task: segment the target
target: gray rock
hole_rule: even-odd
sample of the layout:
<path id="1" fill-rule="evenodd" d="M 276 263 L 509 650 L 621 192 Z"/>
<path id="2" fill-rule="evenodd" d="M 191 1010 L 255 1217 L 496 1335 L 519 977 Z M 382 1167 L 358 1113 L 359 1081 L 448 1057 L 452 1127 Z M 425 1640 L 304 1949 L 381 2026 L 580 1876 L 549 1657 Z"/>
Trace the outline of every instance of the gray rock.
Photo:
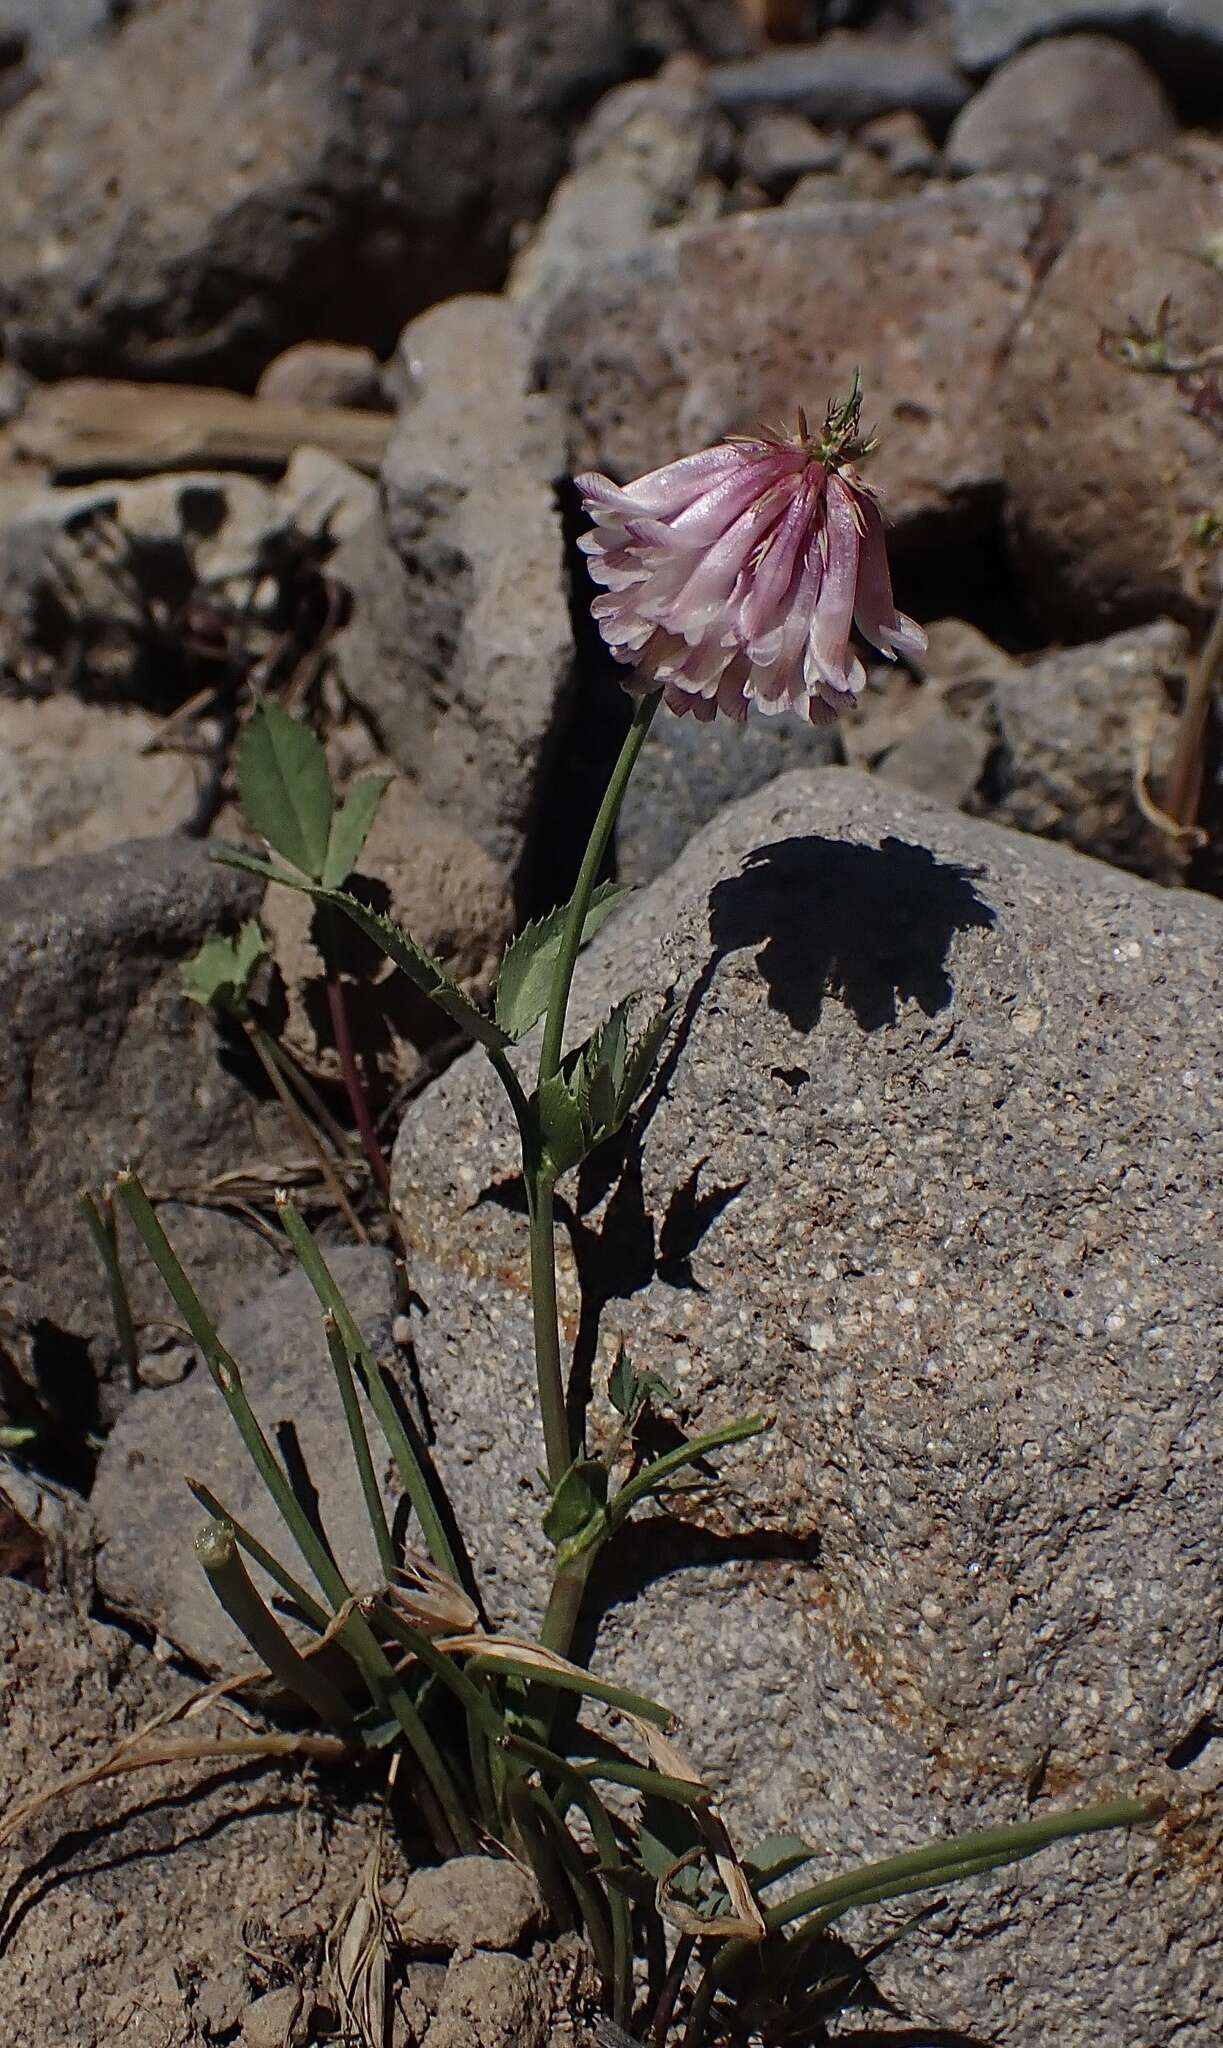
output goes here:
<path id="1" fill-rule="evenodd" d="M 0 720 L 0 872 L 109 848 L 120 841 L 166 834 L 186 824 L 198 801 L 197 777 L 190 759 L 178 752 L 145 751 L 156 738 L 160 722 L 134 707 L 100 707 L 63 694 L 43 699 L 6 700 Z"/>
<path id="2" fill-rule="evenodd" d="M 711 104 L 704 73 L 688 59 L 668 65 L 658 77 L 626 84 L 605 97 L 574 140 L 574 168 L 557 185 L 537 230 L 515 260 L 506 289 L 534 330 L 569 283 L 586 271 L 638 247 L 657 229 L 688 220 L 717 217 L 724 196 L 712 173 L 730 160 L 730 127 Z"/>
<path id="3" fill-rule="evenodd" d="M 1220 1709 L 1218 1531 L 1223 1494 L 1217 1406 L 1223 1303 L 1213 1212 L 1223 1093 L 1219 1086 L 1220 908 L 1213 900 L 1155 888 L 1059 848 L 946 812 L 844 770 L 789 775 L 721 815 L 675 867 L 611 921 L 578 970 L 575 1032 L 630 989 L 673 990 L 679 1022 L 643 1115 L 618 1159 L 563 1186 L 559 1289 L 565 1330 L 601 1388 L 617 1341 L 673 1383 L 689 1426 L 762 1409 L 773 1432 L 725 1461 L 726 1487 L 673 1520 L 647 1519 L 606 1582 L 599 1666 L 673 1704 L 743 1836 L 794 1826 L 821 1847 L 817 1874 L 975 1824 L 1144 1786 L 1188 1802 L 1187 1833 L 1098 1837 L 954 1895 L 937 1928 L 884 1965 L 883 1984 L 910 2012 L 1013 2048 L 1164 2039 L 1168 2012 L 1196 2048 L 1223 2026 L 1217 1834 L 1206 1799 L 1218 1782 L 1218 1744 L 1198 1747 Z M 448 1481 L 494 1613 L 537 1608 L 543 1582 L 533 1404 L 525 1226 L 508 1192 L 517 1147 L 493 1077 L 475 1055 L 458 1063 L 408 1114 L 394 1162 L 397 1199 L 411 1242 L 417 1356 Z"/>
<path id="4" fill-rule="evenodd" d="M 841 139 L 817 128 L 806 116 L 786 110 L 765 111 L 752 117 L 741 141 L 740 158 L 744 173 L 762 187 L 770 197 L 779 198 L 803 175 L 835 171 L 842 157 Z"/>
<path id="5" fill-rule="evenodd" d="M 999 822 L 1070 843 L 1081 851 L 1153 878 L 1167 878 L 1170 848 L 1164 835 L 1143 817 L 1135 797 L 1135 763 L 1145 753 L 1154 790 L 1170 758 L 1176 725 L 1174 702 L 1183 691 L 1188 661 L 1187 634 L 1172 622 L 1162 621 L 1085 646 L 1066 650 L 996 676 L 990 692 L 1000 745 L 993 761 L 988 812 Z"/>
<path id="6" fill-rule="evenodd" d="M 285 1145 L 278 1111 L 261 1107 L 222 1062 L 211 1019 L 180 993 L 179 966 L 211 932 L 233 929 L 258 907 L 259 883 L 211 863 L 202 844 L 157 838 L 11 875 L 0 884 L 0 1166 L 9 1194 L 0 1218 L 0 1331 L 6 1324 L 18 1365 L 41 1402 L 75 1428 L 90 1428 L 97 1395 L 92 1381 L 114 1352 L 112 1317 L 103 1278 L 77 1209 L 78 1189 L 98 1186 L 127 1161 L 140 1170 L 187 1265 L 216 1300 L 228 1298 L 274 1263 L 274 1254 L 238 1217 L 203 1201 L 214 1175 L 261 1156 L 272 1170 Z M 124 1265 L 135 1317 L 164 1327 L 168 1309 L 162 1284 L 126 1229 L 122 1235 Z"/>
<path id="7" fill-rule="evenodd" d="M 480 1953 L 451 1965 L 436 2016 L 429 2027 L 429 2048 L 544 2048 L 551 2034 L 551 2000 L 546 1996 L 543 1976 L 534 1962 L 511 1956 Z"/>
<path id="8" fill-rule="evenodd" d="M 268 365 L 256 386 L 256 396 L 272 401 L 319 406 L 338 406 L 377 411 L 387 410 L 388 403 L 378 359 L 369 347 L 306 340 L 283 352 Z"/>
<path id="9" fill-rule="evenodd" d="M 938 152 L 920 116 L 907 109 L 898 109 L 892 113 L 878 117 L 859 130 L 856 139 L 857 143 L 882 161 L 895 178 L 914 178 L 929 175 L 937 166 Z"/>
<path id="10" fill-rule="evenodd" d="M 115 24 L 123 14 L 126 0 L 0 0 L 0 47 L 12 52 L 11 62 L 20 51 L 21 59 L 36 69 L 78 43 Z"/>
<path id="11" fill-rule="evenodd" d="M 1202 93 L 1223 78 L 1223 19 L 1216 0 L 950 0 L 958 60 L 971 72 L 991 70 L 1028 42 L 1072 31 L 1087 30 L 1128 38 L 1147 50 L 1165 76 L 1179 85 L 1192 84 Z"/>
<path id="12" fill-rule="evenodd" d="M 1029 250 L 1042 210 L 1043 189 L 1033 181 L 976 180 L 885 203 L 844 202 L 756 213 L 656 236 L 648 247 L 580 279 L 555 307 L 540 336 L 541 379 L 569 413 L 575 465 L 631 478 L 682 452 L 769 420 L 792 417 L 800 402 L 816 412 L 862 368 L 868 416 L 882 438 L 870 472 L 899 531 L 976 525 L 1002 489 L 1001 444 L 993 399 L 999 360 L 1030 293 L 1033 275 Z"/>
<path id="13" fill-rule="evenodd" d="M 410 392 L 383 464 L 381 516 L 334 558 L 331 572 L 353 592 L 353 619 L 333 644 L 341 687 L 373 724 L 386 753 L 439 810 L 455 815 L 474 838 L 511 872 L 517 868 L 572 687 L 572 646 L 562 540 L 553 484 L 564 469 L 563 434 L 551 399 L 529 392 L 526 336 L 504 300 L 472 296 L 435 308 L 405 330 L 399 360 Z"/>
<path id="14" fill-rule="evenodd" d="M 703 727 L 690 717 L 672 717 L 664 711 L 656 719 L 629 787 L 617 827 L 617 871 L 623 880 L 636 884 L 652 881 L 676 860 L 693 834 L 729 803 L 754 791 L 790 767 L 822 765 L 840 758 L 840 741 L 836 728 L 815 728 L 795 718 L 754 719 L 741 726 L 721 718 Z"/>
<path id="15" fill-rule="evenodd" d="M 998 388 L 1009 535 L 1033 607 L 1057 633 L 1072 641 L 1166 615 L 1203 628 L 1217 602 L 1210 554 L 1195 537 L 1203 518 L 1223 505 L 1223 438 L 1218 427 L 1217 369 L 1208 358 L 1223 328 L 1223 273 L 1209 255 L 1219 231 L 1218 185 L 1223 171 L 1223 146 L 1204 137 L 1172 158 L 1145 158 L 1109 175 L 1040 283 L 1016 331 Z M 1120 357 L 1136 322 L 1150 333 L 1162 300 L 1170 310 L 1163 344 L 1166 364 L 1185 367 L 1183 377 L 1128 366 Z"/>
<path id="16" fill-rule="evenodd" d="M 1176 114 L 1157 77 L 1129 47 L 1105 36 L 1081 35 L 1058 38 L 1024 50 L 1000 68 L 959 115 L 947 139 L 947 162 L 958 172 L 1028 171 L 1050 176 L 1071 171 L 1081 159 L 1115 160 L 1169 144 L 1180 132 Z"/>
<path id="17" fill-rule="evenodd" d="M 229 1671 L 250 1662 L 251 1651 L 217 1602 L 193 1552 L 192 1539 L 205 1518 L 184 1484 L 187 1476 L 201 1481 L 297 1575 L 309 1577 L 228 1417 L 222 1397 L 201 1366 L 180 1387 L 140 1392 L 128 1405 L 106 1443 L 91 1498 L 99 1533 L 98 1585 L 111 1607 L 163 1635 L 207 1670 Z M 296 1268 L 262 1288 L 246 1305 L 221 1319 L 219 1332 L 242 1372 L 244 1386 L 266 1434 L 284 1458 L 300 1465 L 317 1497 L 321 1519 L 340 1568 L 361 1591 L 379 1583 L 379 1567 L 322 1330 L 322 1312 L 304 1274 Z M 326 1248 L 327 1261 L 378 1362 L 393 1373 L 399 1360 L 391 1329 L 396 1307 L 391 1254 L 352 1245 Z M 368 1431 L 377 1458 L 381 1440 L 371 1418 Z"/>
<path id="18" fill-rule="evenodd" d="M 936 41 L 921 34 L 900 38 L 832 30 L 811 45 L 769 51 L 737 64 L 712 67 L 709 89 L 716 103 L 739 121 L 766 108 L 783 108 L 804 114 L 822 127 L 851 128 L 899 108 L 915 111 L 934 132 L 942 134 L 969 96 L 970 88 Z"/>
<path id="19" fill-rule="evenodd" d="M 1143 816 L 1135 792 L 1138 763 L 1145 761 L 1149 788 L 1156 794 L 1171 756 L 1176 724 L 1175 704 L 1184 690 L 1188 635 L 1168 620 L 1021 663 L 958 620 L 934 624 L 920 685 L 900 670 L 873 670 L 855 716 L 842 727 L 847 759 L 906 787 L 998 822 L 1054 839 L 1153 879 L 1168 881 L 1173 871 L 1167 838 Z"/>
<path id="20" fill-rule="evenodd" d="M 461 0 L 443 9 L 404 8 L 401 0 L 370 0 L 354 11 L 297 0 L 170 0 L 138 10 L 113 38 L 72 52 L 11 114 L 0 136 L 0 178 L 11 196 L 0 240 L 7 349 L 44 376 L 96 370 L 249 383 L 278 351 L 296 339 L 319 336 L 389 348 L 406 318 L 436 298 L 500 281 L 513 227 L 537 214 L 562 167 L 574 117 L 632 68 L 634 29 L 619 0 L 593 0 L 576 15 L 566 0 L 521 7 L 516 0 Z"/>
<path id="21" fill-rule="evenodd" d="M 416 1870 L 409 1880 L 396 1918 L 405 1941 L 411 1948 L 451 1950 L 474 1947 L 497 1951 L 514 1950 L 540 1927 L 544 1910 L 534 1878 L 519 1863 L 487 1856 L 473 1855 L 453 1858 L 443 1865 Z"/>

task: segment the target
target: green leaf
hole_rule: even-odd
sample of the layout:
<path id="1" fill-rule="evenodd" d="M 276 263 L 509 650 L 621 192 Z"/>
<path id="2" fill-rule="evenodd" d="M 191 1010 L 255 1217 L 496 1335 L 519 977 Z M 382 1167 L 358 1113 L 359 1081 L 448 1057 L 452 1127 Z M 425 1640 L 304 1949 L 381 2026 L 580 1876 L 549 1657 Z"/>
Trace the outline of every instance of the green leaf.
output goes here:
<path id="1" fill-rule="evenodd" d="M 276 852 L 313 880 L 321 879 L 327 858 L 332 819 L 332 795 L 325 754 L 320 741 L 306 724 L 289 716 L 277 705 L 265 701 L 258 704 L 237 750 L 237 770 L 240 799 L 248 821 Z"/>
<path id="2" fill-rule="evenodd" d="M 558 1174 L 581 1162 L 589 1150 L 589 1128 L 583 1114 L 576 1090 L 572 1069 L 569 1073 L 563 1071 L 541 1082 L 532 1099 L 532 1105 L 537 1115 L 548 1162 L 553 1172 Z"/>
<path id="3" fill-rule="evenodd" d="M 626 1421 L 634 1421 L 645 1406 L 652 1401 L 663 1407 L 672 1405 L 678 1397 L 676 1391 L 658 1374 L 650 1372 L 637 1373 L 621 1343 L 608 1383 L 608 1393 L 611 1403 Z"/>
<path id="4" fill-rule="evenodd" d="M 555 1546 L 574 1545 L 576 1539 L 589 1538 L 602 1526 L 608 1486 L 608 1472 L 597 1460 L 580 1460 L 571 1465 L 559 1482 L 543 1520 L 544 1533 Z"/>
<path id="5" fill-rule="evenodd" d="M 675 1803 L 648 1796 L 643 1800 L 638 1843 L 641 1863 L 656 1882 L 669 1876 L 684 1856 L 704 1847 L 704 1839 L 698 1822 L 691 1810 Z M 675 1876 L 673 1887 L 676 1894 L 694 1902 L 702 1887 L 701 1866 L 695 1863 Z"/>
<path id="6" fill-rule="evenodd" d="M 621 1342 L 608 1383 L 608 1395 L 612 1405 L 621 1416 L 628 1419 L 634 1410 L 638 1376 L 623 1344 Z"/>
<path id="7" fill-rule="evenodd" d="M 592 1036 L 584 1051 L 581 1064 L 585 1094 L 584 1104 L 591 1130 L 601 1138 L 611 1136 L 619 1126 L 618 1110 L 624 1082 L 630 1000 L 619 1004 Z"/>
<path id="8" fill-rule="evenodd" d="M 506 1033 L 471 1001 L 438 961 L 389 918 L 374 912 L 351 894 L 270 866 L 236 848 L 218 848 L 214 857 L 223 864 L 237 867 L 300 891 L 345 913 L 408 978 L 471 1038 L 493 1051 L 501 1051 L 511 1042 Z"/>
<path id="9" fill-rule="evenodd" d="M 327 852 L 321 879 L 325 887 L 338 888 L 345 882 L 358 862 L 382 798 L 393 777 L 385 774 L 373 774 L 363 778 L 353 785 L 331 823 Z"/>
<path id="10" fill-rule="evenodd" d="M 563 904 L 540 920 L 528 924 L 511 943 L 503 959 L 496 995 L 496 1018 L 514 1041 L 522 1037 L 538 1020 L 548 1005 L 569 907 Z M 582 943 L 587 944 L 619 902 L 630 891 L 628 886 L 608 881 L 594 889 L 583 926 Z"/>
<path id="11" fill-rule="evenodd" d="M 669 1004 L 662 1008 L 650 1019 L 638 1037 L 625 1062 L 617 1111 L 617 1129 L 632 1110 L 652 1070 L 673 1014 L 673 1007 Z"/>
<path id="12" fill-rule="evenodd" d="M 756 1888 L 766 1886 L 790 1874 L 814 1859 L 818 1851 L 801 1839 L 791 1835 L 776 1835 L 765 1838 L 741 1859 Z"/>
<path id="13" fill-rule="evenodd" d="M 22 1448 L 36 1440 L 39 1433 L 34 1426 L 4 1423 L 0 1425 L 0 1448 L 5 1450 Z"/>
<path id="14" fill-rule="evenodd" d="M 234 940 L 217 934 L 205 940 L 196 955 L 182 965 L 180 970 L 184 991 L 189 998 L 206 1007 L 218 1005 L 240 1009 L 245 1005 L 255 972 L 267 953 L 266 941 L 257 920 L 248 920 Z"/>

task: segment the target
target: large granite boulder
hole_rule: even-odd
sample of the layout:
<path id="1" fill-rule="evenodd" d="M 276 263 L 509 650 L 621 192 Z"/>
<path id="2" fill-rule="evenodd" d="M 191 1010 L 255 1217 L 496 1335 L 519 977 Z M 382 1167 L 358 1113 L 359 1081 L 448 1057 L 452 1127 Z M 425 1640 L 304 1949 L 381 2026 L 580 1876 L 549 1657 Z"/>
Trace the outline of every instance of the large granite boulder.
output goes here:
<path id="1" fill-rule="evenodd" d="M 582 274 L 551 308 L 538 342 L 540 379 L 568 412 L 575 468 L 604 468 L 620 479 L 638 475 L 683 451 L 779 419 L 792 420 L 800 402 L 815 416 L 860 365 L 866 389 L 866 415 L 883 442 L 870 472 L 904 538 L 947 537 L 996 510 L 1002 483 L 1001 445 L 994 395 L 997 368 L 1033 286 L 1032 246 L 1042 214 L 1044 188 L 1035 180 L 979 179 L 896 202 L 839 201 L 769 210 L 658 234 L 641 249 Z"/>
<path id="2" fill-rule="evenodd" d="M 578 972 L 575 1027 L 587 1028 L 628 990 L 672 991 L 677 1019 L 642 1113 L 619 1153 L 562 1184 L 561 1299 L 565 1334 L 595 1385 L 594 1434 L 608 1427 L 602 1389 L 616 1342 L 672 1382 L 691 1425 L 762 1408 L 773 1432 L 727 1461 L 726 1489 L 644 1523 L 605 1583 L 599 1662 L 673 1702 L 744 1832 L 799 1827 L 829 1870 L 971 1824 L 1017 1817 L 1135 1786 L 1174 1794 L 1180 1812 L 1165 1830 L 1084 1843 L 953 1899 L 934 1938 L 885 1969 L 886 1987 L 924 2018 L 1014 2048 L 1168 2038 L 1207 2048 L 1223 2024 L 1218 1796 L 1223 1458 L 1217 1422 L 1223 1303 L 1218 1244 L 1220 905 L 1158 888 L 1056 846 L 962 817 L 845 770 L 791 773 L 721 814 L 600 936 Z M 495 1613 L 538 1604 L 543 1584 L 526 1245 L 512 1128 L 493 1076 L 475 1054 L 457 1063 L 408 1113 L 395 1156 L 396 1199 L 410 1247 L 416 1353 L 443 1467 Z"/>

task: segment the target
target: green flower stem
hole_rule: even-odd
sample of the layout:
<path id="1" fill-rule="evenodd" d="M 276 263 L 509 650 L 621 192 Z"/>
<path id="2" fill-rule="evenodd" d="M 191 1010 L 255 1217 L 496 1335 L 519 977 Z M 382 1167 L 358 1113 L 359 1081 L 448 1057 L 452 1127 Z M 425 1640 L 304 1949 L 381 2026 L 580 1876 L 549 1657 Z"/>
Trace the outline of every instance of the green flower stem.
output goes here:
<path id="1" fill-rule="evenodd" d="M 918 1890 L 940 1887 L 1023 1860 L 1059 1840 L 1155 1820 L 1163 1809 L 1159 1802 L 1123 1799 L 1015 1825 L 978 1831 L 873 1863 L 803 1890 L 764 1912 L 765 1929 L 774 1934 L 795 1919 L 816 1916 L 808 1925 L 824 1928 L 854 1908 L 898 1898 Z M 752 1951 L 754 1944 L 732 1939 L 721 1947 L 705 1972 L 695 1995 L 684 2048 L 699 2048 L 718 1988 Z"/>
<path id="2" fill-rule="evenodd" d="M 186 1276 L 136 1175 L 125 1169 L 115 1183 L 132 1220 L 183 1317 L 227 1405 L 251 1460 L 327 1601 L 336 1614 L 350 1602 L 349 1589 L 324 1542 L 297 1499 L 246 1398 L 236 1362 L 221 1343 L 213 1324 Z M 409 1743 L 457 1847 L 467 1853 L 476 1846 L 476 1837 L 444 1762 L 419 1713 L 387 1662 L 366 1619 L 352 1610 L 341 1631 L 342 1643 L 359 1667 L 375 1704 L 390 1708 Z M 341 1303 L 335 1310 L 347 1342 L 351 1318 Z"/>
<path id="3" fill-rule="evenodd" d="M 301 1618 L 320 1635 L 326 1631 L 332 1617 L 282 1564 L 218 1499 L 203 1483 L 191 1477 L 186 1478 L 187 1489 L 208 1515 L 230 1527 L 239 1545 L 268 1575 L 299 1612 Z"/>
<path id="4" fill-rule="evenodd" d="M 539 1065 L 539 1080 L 549 1079 L 559 1070 L 571 985 L 592 895 L 627 786 L 661 699 L 660 691 L 639 699 L 593 826 L 568 909 L 544 1030 Z"/>
<path id="5" fill-rule="evenodd" d="M 568 1422 L 557 1313 L 554 1231 L 554 1174 L 545 1162 L 531 1158 L 525 1162 L 530 1216 L 532 1305 L 539 1403 L 545 1438 L 548 1478 L 554 1490 L 578 1452 Z M 572 981 L 593 892 L 629 780 L 660 701 L 660 692 L 639 699 L 592 829 L 568 908 L 543 1033 L 539 1066 L 539 1081 L 549 1080 L 559 1070 Z"/>
<path id="6" fill-rule="evenodd" d="M 875 1902 L 927 1884 L 936 1886 L 981 1869 L 1003 1866 L 1035 1853 L 1059 1840 L 1154 1820 L 1161 1809 L 1151 1801 L 1130 1798 L 1054 1814 L 1030 1822 L 1001 1826 L 953 1838 L 871 1864 L 801 1891 L 764 1912 L 766 1928 L 772 1932 L 809 1913 Z"/>
<path id="7" fill-rule="evenodd" d="M 398 1615 L 385 1598 L 377 1596 L 368 1604 L 377 1615 L 380 1626 L 431 1671 L 436 1679 L 456 1697 L 465 1715 L 473 1782 L 486 1828 L 495 1832 L 499 1815 L 490 1757 L 505 1740 L 506 1724 L 488 1694 L 470 1679 L 456 1658 L 439 1651 L 424 1632 L 415 1629 Z"/>
<path id="8" fill-rule="evenodd" d="M 602 1544 L 592 1543 L 570 1558 L 556 1571 L 540 1635 L 541 1646 L 560 1656 L 568 1658 L 590 1574 Z"/>
<path id="9" fill-rule="evenodd" d="M 116 1185 L 130 1216 L 171 1295 L 183 1315 L 210 1374 L 226 1402 L 240 1436 L 268 1492 L 330 1607 L 336 1612 L 350 1596 L 348 1588 L 325 1543 L 298 1500 L 247 1399 L 238 1365 L 222 1344 L 213 1323 L 196 1294 L 166 1236 L 145 1191 L 135 1174 L 126 1170 L 118 1175 Z"/>

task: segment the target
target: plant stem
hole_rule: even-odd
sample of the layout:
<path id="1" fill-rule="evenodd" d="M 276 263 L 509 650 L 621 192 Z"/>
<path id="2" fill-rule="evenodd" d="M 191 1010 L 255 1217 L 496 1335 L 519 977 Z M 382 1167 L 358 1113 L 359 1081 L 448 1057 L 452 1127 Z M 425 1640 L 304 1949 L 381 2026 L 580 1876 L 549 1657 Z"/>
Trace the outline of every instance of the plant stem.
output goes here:
<path id="1" fill-rule="evenodd" d="M 243 1027 L 286 1113 L 315 1156 L 326 1184 L 358 1241 L 368 1243 L 368 1235 L 353 1209 L 343 1186 L 327 1155 L 316 1130 L 294 1097 L 264 1042 L 264 1035 L 252 1020 L 243 1019 Z"/>
<path id="2" fill-rule="evenodd" d="M 1223 668 L 1223 603 L 1220 604 L 1192 671 L 1180 715 L 1172 763 L 1169 769 L 1163 808 L 1182 827 L 1192 827 L 1197 819 L 1203 776 L 1206 723 L 1212 691 Z"/>
<path id="3" fill-rule="evenodd" d="M 679 1994 L 682 1988 L 689 1964 L 696 1945 L 693 1936 L 681 1934 L 678 1938 L 670 1967 L 651 2022 L 650 2048 L 664 2048 Z"/>
<path id="4" fill-rule="evenodd" d="M 568 1659 L 590 1573 L 600 1546 L 592 1543 L 558 1570 L 554 1579 L 540 1637 L 541 1646 Z"/>
<path id="5" fill-rule="evenodd" d="M 571 985 L 591 898 L 629 780 L 662 697 L 660 691 L 639 699 L 593 826 L 568 909 L 544 1030 L 539 1065 L 539 1079 L 551 1078 L 559 1069 Z"/>
<path id="6" fill-rule="evenodd" d="M 377 1185 L 385 1200 L 390 1198 L 390 1173 L 380 1146 L 354 1049 L 342 983 L 338 975 L 329 973 L 327 980 L 327 996 L 329 1013 L 345 1086 L 364 1150 Z"/>
<path id="7" fill-rule="evenodd" d="M 130 1390 L 139 1386 L 139 1354 L 130 1304 L 118 1249 L 117 1225 L 111 1189 L 106 1185 L 97 1199 L 86 1189 L 80 1190 L 79 1201 L 105 1274 L 120 1353 L 124 1361 Z"/>
<path id="8" fill-rule="evenodd" d="M 564 1372 L 561 1357 L 554 1242 L 554 1179 L 548 1167 L 540 1166 L 528 1186 L 532 1315 L 538 1398 L 545 1442 L 547 1475 L 554 1491 L 576 1456 L 568 1419 Z"/>
<path id="9" fill-rule="evenodd" d="M 544 1162 L 528 1159 L 525 1163 L 530 1215 L 532 1306 L 538 1394 L 546 1447 L 548 1479 L 554 1490 L 578 1452 L 568 1422 L 564 1373 L 561 1360 L 556 1288 L 554 1228 L 554 1175 Z M 539 1066 L 539 1081 L 550 1079 L 559 1069 L 573 976 L 594 888 L 630 777 L 660 700 L 660 692 L 639 699 L 593 826 L 567 911 L 543 1033 Z"/>

